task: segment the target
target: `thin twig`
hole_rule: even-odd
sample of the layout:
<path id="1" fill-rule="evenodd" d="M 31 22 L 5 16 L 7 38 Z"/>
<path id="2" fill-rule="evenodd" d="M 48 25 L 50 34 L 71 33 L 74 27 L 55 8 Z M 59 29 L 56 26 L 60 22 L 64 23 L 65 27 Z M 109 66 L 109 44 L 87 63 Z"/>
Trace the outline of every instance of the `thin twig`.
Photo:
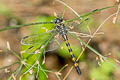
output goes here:
<path id="1" fill-rule="evenodd" d="M 115 15 L 117 13 L 114 13 L 112 14 L 108 17 L 99 25 L 97 29 L 93 34 L 94 37 L 97 32 L 98 32 L 105 22 Z"/>
<path id="2" fill-rule="evenodd" d="M 75 66 L 72 66 L 67 73 L 63 79 L 63 80 L 67 80 L 65 79 L 67 78 L 74 67 Z"/>
<path id="3" fill-rule="evenodd" d="M 12 50 L 11 50 L 7 49 L 20 60 L 22 60 L 22 58 L 17 54 L 15 54 L 17 53 Z"/>
<path id="4" fill-rule="evenodd" d="M 60 72 L 68 66 L 68 64 L 67 64 L 63 66 L 58 72 Z"/>
<path id="5" fill-rule="evenodd" d="M 114 25 L 117 21 L 120 9 L 120 5 L 119 3 L 116 13 L 116 15 L 113 19 L 113 20 Z"/>
<path id="6" fill-rule="evenodd" d="M 36 64 L 36 62 L 25 72 L 24 72 L 22 76 L 29 72 Z"/>
<path id="7" fill-rule="evenodd" d="M 67 4 L 60 0 L 55 0 L 62 4 L 66 6 L 68 8 L 78 17 L 80 17 L 80 19 L 82 19 L 78 13 L 71 7 Z"/>
<path id="8" fill-rule="evenodd" d="M 20 62 L 18 61 L 16 62 L 15 62 L 7 66 L 0 68 L 0 70 L 5 69 L 9 67 L 18 63 Z"/>

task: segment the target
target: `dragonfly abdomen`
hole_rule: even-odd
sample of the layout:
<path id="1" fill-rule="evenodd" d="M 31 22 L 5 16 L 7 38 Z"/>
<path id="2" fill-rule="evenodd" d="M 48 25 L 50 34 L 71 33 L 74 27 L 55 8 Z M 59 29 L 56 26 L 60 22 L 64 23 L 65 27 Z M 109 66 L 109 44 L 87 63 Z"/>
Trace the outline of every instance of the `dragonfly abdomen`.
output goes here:
<path id="1" fill-rule="evenodd" d="M 63 38 L 67 47 L 68 47 L 68 50 L 71 55 L 72 60 L 74 64 L 76 70 L 79 75 L 81 74 L 81 72 L 77 62 L 72 50 L 72 47 L 71 49 L 70 44 L 68 40 L 67 35 L 62 35 Z"/>
<path id="2" fill-rule="evenodd" d="M 66 44 L 66 46 L 67 46 L 70 54 L 71 54 L 72 60 L 73 62 L 76 70 L 79 75 L 81 74 L 81 72 L 72 50 L 71 48 L 67 37 L 67 30 L 66 30 L 66 26 L 64 26 L 65 25 L 59 22 L 60 20 L 58 19 L 58 21 L 56 20 L 56 24 L 58 25 L 56 26 L 56 30 L 63 38 Z M 58 22 L 58 23 L 57 23 Z"/>

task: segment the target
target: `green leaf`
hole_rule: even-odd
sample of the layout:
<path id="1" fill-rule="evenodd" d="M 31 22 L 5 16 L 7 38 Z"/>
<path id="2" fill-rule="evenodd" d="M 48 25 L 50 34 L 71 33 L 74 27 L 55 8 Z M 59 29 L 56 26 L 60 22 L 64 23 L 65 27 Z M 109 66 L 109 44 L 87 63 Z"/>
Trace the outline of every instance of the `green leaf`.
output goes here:
<path id="1" fill-rule="evenodd" d="M 108 74 L 112 72 L 113 72 L 114 68 L 113 64 L 116 64 L 112 61 L 114 60 L 109 60 L 111 59 L 108 60 L 103 63 L 102 63 L 101 67 L 101 71 L 102 69 L 104 73 Z"/>
<path id="2" fill-rule="evenodd" d="M 54 24 L 37 24 L 39 25 L 35 25 L 30 28 L 30 30 L 32 33 L 33 34 L 40 34 L 44 32 L 46 32 L 46 30 L 50 30 L 54 28 Z M 36 18 L 34 22 L 51 22 L 51 20 L 52 20 L 56 17 L 49 16 L 51 17 L 42 16 L 40 16 Z"/>
<path id="3" fill-rule="evenodd" d="M 38 74 L 38 80 L 47 80 L 47 78 L 45 74 L 44 75 L 43 71 L 40 70 Z"/>
<path id="4" fill-rule="evenodd" d="M 34 75 L 28 73 L 23 76 L 22 77 L 20 76 L 21 77 L 20 80 L 35 80 L 35 79 Z"/>
<path id="5" fill-rule="evenodd" d="M 109 60 L 111 59 L 107 60 L 101 64 L 101 66 L 97 68 L 92 69 L 90 73 L 90 75 L 91 79 L 100 80 L 110 80 L 111 75 L 115 68 L 114 66 L 115 64 L 113 61 L 114 60 Z M 114 64 L 114 65 L 113 65 L 113 64 Z"/>
<path id="6" fill-rule="evenodd" d="M 109 77 L 107 76 L 103 73 L 102 73 L 100 69 L 94 69 L 92 70 L 90 75 L 91 79 L 100 80 L 109 80 Z"/>
<path id="7" fill-rule="evenodd" d="M 38 69 L 36 71 L 36 68 L 38 68 L 36 63 L 36 61 L 39 61 L 41 68 L 45 69 L 43 68 L 45 67 L 41 64 L 42 62 L 42 57 L 45 49 L 50 41 L 53 37 L 53 35 L 52 35 L 48 33 L 48 34 L 41 35 L 36 37 L 35 36 L 31 38 L 31 35 L 30 38 L 26 38 L 25 40 L 23 39 L 25 44 L 26 43 L 27 43 L 28 40 L 28 43 L 32 43 L 29 45 L 23 45 L 21 46 L 22 52 L 21 57 L 22 55 L 23 61 L 24 59 L 26 64 L 23 68 L 22 73 L 23 76 L 21 80 L 25 80 L 23 79 L 26 78 L 27 75 L 27 79 L 26 80 L 32 75 L 29 74 L 29 70 L 31 70 L 31 68 L 34 72 L 34 76 L 36 76 L 35 72 L 36 74 L 38 70 Z M 50 30 L 54 28 L 54 27 L 53 23 L 52 25 L 50 24 L 40 24 L 42 25 L 37 25 L 32 27 L 29 29 L 31 32 L 31 34 L 38 34 L 38 35 L 43 33 L 47 31 L 43 29 L 47 29 Z M 41 22 L 39 21 L 43 22 L 47 22 L 51 20 L 51 18 L 52 18 L 54 17 L 50 17 L 40 16 L 42 17 L 38 17 L 36 20 L 36 22 Z M 39 70 L 38 75 L 38 80 L 46 80 L 46 72 L 44 71 Z M 36 50 L 39 50 L 39 53 L 35 54 L 30 54 L 33 52 L 35 53 Z M 41 46 L 42 46 L 44 45 L 44 46 L 42 49 Z M 29 47 L 33 46 L 32 48 Z M 39 39 L 36 39 L 37 38 Z M 29 51 L 28 49 L 29 48 Z"/>

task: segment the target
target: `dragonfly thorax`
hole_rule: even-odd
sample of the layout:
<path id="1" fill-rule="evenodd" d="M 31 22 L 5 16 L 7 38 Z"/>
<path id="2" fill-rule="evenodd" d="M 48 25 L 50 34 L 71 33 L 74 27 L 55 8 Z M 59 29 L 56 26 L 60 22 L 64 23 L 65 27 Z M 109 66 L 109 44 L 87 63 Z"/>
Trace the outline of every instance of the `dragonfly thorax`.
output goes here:
<path id="1" fill-rule="evenodd" d="M 56 25 L 56 31 L 61 35 L 65 35 L 67 33 L 66 26 L 65 25 L 61 23 L 61 24 Z"/>
<path id="2" fill-rule="evenodd" d="M 60 17 L 55 19 L 52 21 L 56 24 L 59 24 L 64 20 Z"/>

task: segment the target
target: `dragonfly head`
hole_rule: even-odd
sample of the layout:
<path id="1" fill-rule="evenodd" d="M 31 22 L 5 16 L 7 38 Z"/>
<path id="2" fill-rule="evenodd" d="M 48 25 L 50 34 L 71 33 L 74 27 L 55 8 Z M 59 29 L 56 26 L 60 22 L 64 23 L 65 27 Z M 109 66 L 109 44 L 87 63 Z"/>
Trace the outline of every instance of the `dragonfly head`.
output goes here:
<path id="1" fill-rule="evenodd" d="M 64 20 L 60 17 L 55 19 L 52 21 L 56 24 L 58 24 L 62 22 Z"/>

